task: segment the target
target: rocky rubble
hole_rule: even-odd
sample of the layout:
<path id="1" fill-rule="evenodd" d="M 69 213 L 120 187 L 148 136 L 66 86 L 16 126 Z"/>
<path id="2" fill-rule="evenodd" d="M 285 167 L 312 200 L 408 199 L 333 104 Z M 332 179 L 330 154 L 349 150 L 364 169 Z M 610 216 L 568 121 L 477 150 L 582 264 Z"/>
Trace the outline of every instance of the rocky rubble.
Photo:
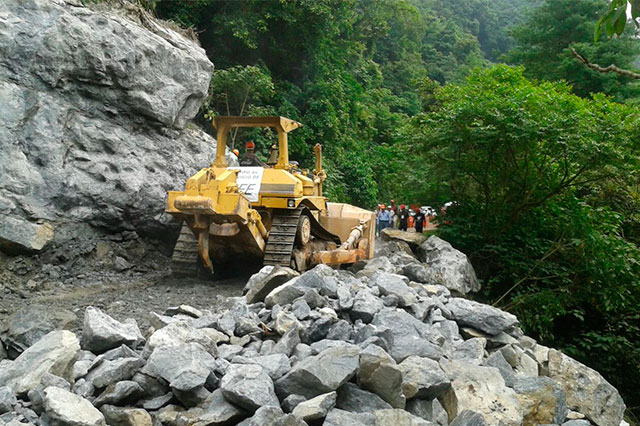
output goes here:
<path id="1" fill-rule="evenodd" d="M 369 264 L 387 268 L 365 268 L 356 273 L 321 265 L 301 275 L 280 267 L 266 267 L 250 279 L 244 292 L 253 296 L 253 304 L 245 296 L 228 299 L 225 309 L 214 311 L 183 306 L 170 307 L 164 313 L 150 313 L 152 327 L 143 335 L 134 321 L 119 322 L 94 307 L 86 309 L 81 338 L 68 331 L 51 331 L 30 345 L 16 359 L 0 361 L 0 424 L 73 425 L 372 425 L 596 425 L 601 426 L 620 425 L 625 406 L 617 391 L 593 370 L 555 350 L 544 347 L 522 333 L 513 314 L 452 295 L 447 288 L 439 284 L 415 282 L 401 272 L 409 259 L 395 251 L 389 258 L 371 260 Z"/>
<path id="2" fill-rule="evenodd" d="M 391 272 L 401 273 L 411 280 L 420 283 L 442 285 L 457 295 L 463 295 L 480 290 L 480 285 L 473 268 L 466 255 L 453 247 L 447 242 L 435 236 L 427 237 L 421 234 L 400 231 L 393 229 L 385 229 L 381 234 L 384 244 L 376 245 L 376 252 L 379 257 L 375 260 L 376 268 Z M 366 265 L 363 270 L 367 270 L 372 265 Z"/>

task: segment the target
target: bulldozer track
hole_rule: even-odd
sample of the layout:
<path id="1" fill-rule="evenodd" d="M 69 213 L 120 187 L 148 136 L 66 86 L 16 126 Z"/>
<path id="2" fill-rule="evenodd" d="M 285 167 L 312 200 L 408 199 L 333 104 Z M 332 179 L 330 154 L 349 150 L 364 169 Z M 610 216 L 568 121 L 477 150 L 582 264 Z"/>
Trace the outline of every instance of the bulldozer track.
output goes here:
<path id="1" fill-rule="evenodd" d="M 178 240 L 177 240 L 171 260 L 171 267 L 173 276 L 188 277 L 196 277 L 198 269 L 198 243 L 196 237 L 186 223 L 183 222 Z"/>
<path id="2" fill-rule="evenodd" d="M 264 252 L 264 265 L 278 265 L 290 268 L 299 219 L 303 211 L 303 207 L 294 210 L 282 209 L 274 210 L 272 225 L 269 233 L 269 237 Z"/>

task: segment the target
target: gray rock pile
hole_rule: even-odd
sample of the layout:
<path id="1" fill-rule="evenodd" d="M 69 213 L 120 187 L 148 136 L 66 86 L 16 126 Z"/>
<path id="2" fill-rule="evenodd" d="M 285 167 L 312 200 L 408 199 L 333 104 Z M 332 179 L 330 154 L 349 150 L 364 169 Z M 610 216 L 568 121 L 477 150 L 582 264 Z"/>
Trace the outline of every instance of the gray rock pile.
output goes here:
<path id="1" fill-rule="evenodd" d="M 404 275 L 414 282 L 442 285 L 447 288 L 455 295 L 463 295 L 480 290 L 480 285 L 473 268 L 466 255 L 460 251 L 452 247 L 450 243 L 435 236 L 427 237 L 422 234 L 413 233 L 392 229 L 386 229 L 381 233 L 384 243 L 376 246 L 377 259 L 364 266 L 364 271 L 379 269 Z"/>
<path id="2" fill-rule="evenodd" d="M 75 233 L 76 223 L 86 223 L 115 232 L 135 229 L 139 232 L 150 233 L 167 225 L 162 215 L 166 190 L 181 188 L 188 176 L 208 165 L 215 156 L 215 139 L 186 123 L 194 117 L 206 96 L 213 66 L 197 44 L 142 14 L 90 9 L 77 0 L 2 0 L 0 4 L 0 208 L 0 249 L 10 253 L 39 251 L 62 234 L 69 233 L 71 238 L 82 239 Z"/>
<path id="3" fill-rule="evenodd" d="M 0 361 L 0 424 L 69 425 L 325 425 L 329 426 L 474 425 L 621 425 L 625 405 L 617 392 L 599 373 L 555 350 L 544 347 L 522 333 L 516 317 L 499 309 L 453 296 L 444 285 L 411 280 L 405 266 L 420 263 L 396 252 L 389 258 L 375 258 L 357 273 L 320 266 L 301 274 L 279 267 L 266 267 L 248 282 L 245 296 L 229 299 L 228 308 L 217 312 L 180 305 L 149 316 L 152 327 L 144 336 L 134 321 L 119 322 L 93 307 L 86 310 L 81 339 L 69 331 L 51 331 L 29 346 L 16 359 Z"/>

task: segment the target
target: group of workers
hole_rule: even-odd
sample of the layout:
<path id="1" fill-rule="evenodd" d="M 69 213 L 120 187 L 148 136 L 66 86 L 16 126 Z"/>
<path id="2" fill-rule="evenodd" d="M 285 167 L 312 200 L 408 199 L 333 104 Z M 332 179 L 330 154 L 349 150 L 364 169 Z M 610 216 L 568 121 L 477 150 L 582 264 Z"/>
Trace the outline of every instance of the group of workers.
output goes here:
<path id="1" fill-rule="evenodd" d="M 245 167 L 266 167 L 273 166 L 277 161 L 278 148 L 275 144 L 271 146 L 270 151 L 269 158 L 266 164 L 256 155 L 255 150 L 255 143 L 252 141 L 248 141 L 245 146 L 246 150 L 244 155 L 239 161 L 239 165 Z M 240 153 L 238 149 L 234 149 L 232 151 L 237 158 L 240 158 Z"/>
<path id="2" fill-rule="evenodd" d="M 376 235 L 378 236 L 383 229 L 388 228 L 396 228 L 405 231 L 410 227 L 414 226 L 417 233 L 422 233 L 428 219 L 425 212 L 418 207 L 413 207 L 413 214 L 403 203 L 398 208 L 392 199 L 390 205 L 380 204 L 376 209 Z"/>

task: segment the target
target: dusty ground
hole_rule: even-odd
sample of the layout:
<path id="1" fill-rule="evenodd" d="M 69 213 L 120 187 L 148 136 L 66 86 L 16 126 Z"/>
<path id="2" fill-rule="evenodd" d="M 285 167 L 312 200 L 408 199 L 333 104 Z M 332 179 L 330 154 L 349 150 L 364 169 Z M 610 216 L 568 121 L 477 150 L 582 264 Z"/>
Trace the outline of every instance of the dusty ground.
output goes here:
<path id="1" fill-rule="evenodd" d="M 239 296 L 250 274 L 243 271 L 231 278 L 216 280 L 171 277 L 170 259 L 155 249 L 151 244 L 136 239 L 129 241 L 101 241 L 95 242 L 81 254 L 74 254 L 62 259 L 55 252 L 39 256 L 8 256 L 0 254 L 0 327 L 15 312 L 29 305 L 43 305 L 52 310 L 65 309 L 75 313 L 79 319 L 70 326 L 73 331 L 81 328 L 84 309 L 89 306 L 99 307 L 118 320 L 134 317 L 144 332 L 149 325 L 147 317 L 151 310 L 162 314 L 167 307 L 183 304 L 188 304 L 200 309 L 216 309 L 228 296 Z"/>
<path id="2" fill-rule="evenodd" d="M 37 256 L 8 256 L 0 253 L 0 332 L 9 317 L 17 311 L 28 306 L 41 305 L 54 311 L 64 309 L 75 313 L 78 319 L 67 327 L 75 331 L 81 329 L 84 311 L 87 306 L 98 307 L 120 321 L 130 318 L 135 318 L 144 334 L 149 326 L 148 317 L 150 311 L 162 313 L 170 306 L 187 304 L 202 310 L 217 310 L 228 296 L 241 296 L 244 285 L 253 271 L 239 269 L 226 278 L 214 280 L 210 279 L 179 278 L 171 275 L 170 258 L 152 243 L 133 236 L 126 235 L 122 238 L 100 239 L 73 246 L 64 245 Z M 381 247 L 382 241 L 378 239 L 376 247 Z"/>

